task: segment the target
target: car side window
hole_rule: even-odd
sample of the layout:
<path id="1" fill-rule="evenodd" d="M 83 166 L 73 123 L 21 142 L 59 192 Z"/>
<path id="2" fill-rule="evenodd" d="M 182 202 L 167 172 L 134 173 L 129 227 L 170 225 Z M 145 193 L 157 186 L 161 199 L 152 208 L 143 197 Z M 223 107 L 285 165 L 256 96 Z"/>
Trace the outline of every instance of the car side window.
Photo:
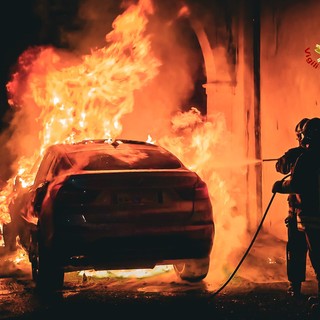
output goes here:
<path id="1" fill-rule="evenodd" d="M 58 157 L 53 163 L 50 168 L 50 178 L 51 178 L 55 177 L 64 172 L 68 170 L 72 167 L 71 163 L 64 157 Z"/>
<path id="2" fill-rule="evenodd" d="M 54 154 L 51 152 L 47 152 L 49 153 L 45 154 L 43 159 L 40 164 L 38 171 L 36 175 L 34 185 L 38 185 L 46 180 L 49 170 L 54 160 Z"/>

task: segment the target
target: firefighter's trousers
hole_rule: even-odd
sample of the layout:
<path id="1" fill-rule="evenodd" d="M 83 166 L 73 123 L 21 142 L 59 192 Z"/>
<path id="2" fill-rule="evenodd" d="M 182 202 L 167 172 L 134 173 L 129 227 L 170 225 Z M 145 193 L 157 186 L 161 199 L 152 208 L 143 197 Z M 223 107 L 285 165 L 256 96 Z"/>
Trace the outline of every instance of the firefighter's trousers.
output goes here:
<path id="1" fill-rule="evenodd" d="M 308 248 L 306 238 L 305 232 L 298 230 L 297 225 L 296 214 L 291 212 L 286 219 L 287 231 L 288 235 L 288 239 L 286 247 L 287 269 L 287 274 L 289 282 L 301 282 L 305 281 L 306 277 L 306 261 Z"/>

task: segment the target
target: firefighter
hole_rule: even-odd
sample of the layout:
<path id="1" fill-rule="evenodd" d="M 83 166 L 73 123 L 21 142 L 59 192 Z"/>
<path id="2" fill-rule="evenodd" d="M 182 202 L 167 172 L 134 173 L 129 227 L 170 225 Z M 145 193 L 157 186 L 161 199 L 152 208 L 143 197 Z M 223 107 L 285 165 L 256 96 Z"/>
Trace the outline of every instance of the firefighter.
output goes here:
<path id="1" fill-rule="evenodd" d="M 299 204 L 295 194 L 289 194 L 287 199 L 289 208 L 288 215 L 285 220 L 285 222 L 287 229 L 287 234 L 288 238 L 286 246 L 286 256 L 287 274 L 289 285 L 287 292 L 294 297 L 299 297 L 301 294 L 301 283 L 305 281 L 306 275 L 306 269 L 307 247 L 306 239 L 303 231 L 299 231 L 297 227 L 297 211 L 299 208 Z M 293 166 L 298 158 L 303 152 L 305 149 L 301 146 L 302 128 L 309 119 L 304 117 L 295 127 L 295 131 L 299 145 L 298 147 L 292 148 L 285 152 L 284 155 L 279 158 L 275 165 L 276 171 L 286 175 L 291 172 Z"/>
<path id="2" fill-rule="evenodd" d="M 301 146 L 306 149 L 297 160 L 292 169 L 291 176 L 288 180 L 280 181 L 276 181 L 273 186 L 272 192 L 285 193 L 295 193 L 300 207 L 297 211 L 297 225 L 298 229 L 303 231 L 305 235 L 308 247 L 310 260 L 318 282 L 318 289 L 316 298 L 316 302 L 313 306 L 319 311 L 320 283 L 320 118 L 312 118 L 304 125 L 301 133 L 302 135 Z"/>

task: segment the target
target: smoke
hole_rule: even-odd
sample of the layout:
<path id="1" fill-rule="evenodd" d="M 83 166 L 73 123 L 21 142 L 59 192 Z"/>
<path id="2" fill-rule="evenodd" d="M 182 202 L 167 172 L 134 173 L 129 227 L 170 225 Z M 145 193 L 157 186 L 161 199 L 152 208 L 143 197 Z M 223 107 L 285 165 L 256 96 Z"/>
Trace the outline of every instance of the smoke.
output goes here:
<path id="1" fill-rule="evenodd" d="M 69 48 L 71 48 L 76 52 L 87 54 L 92 48 L 99 48 L 105 46 L 105 35 L 109 33 L 112 29 L 112 24 L 115 19 L 124 8 L 120 1 L 104 0 L 86 0 L 79 3 L 80 4 L 77 15 L 77 19 L 79 26 L 74 30 L 65 30 L 61 33 L 62 41 L 67 43 Z"/>

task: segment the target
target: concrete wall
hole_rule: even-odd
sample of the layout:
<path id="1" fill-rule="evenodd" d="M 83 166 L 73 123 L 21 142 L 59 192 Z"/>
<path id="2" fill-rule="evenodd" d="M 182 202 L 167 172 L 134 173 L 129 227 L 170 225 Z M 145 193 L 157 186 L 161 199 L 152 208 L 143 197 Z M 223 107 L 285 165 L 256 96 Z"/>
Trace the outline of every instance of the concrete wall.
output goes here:
<path id="1" fill-rule="evenodd" d="M 262 208 L 261 197 L 261 176 L 260 131 L 254 128 L 260 120 L 259 105 L 256 95 L 254 71 L 256 66 L 254 64 L 254 48 L 256 44 L 253 35 L 254 31 L 257 27 L 253 21 L 256 7 L 240 2 L 231 1 L 222 3 L 218 1 L 210 3 L 211 7 L 206 13 L 201 12 L 198 16 L 194 17 L 193 26 L 197 34 L 203 53 L 207 78 L 205 86 L 207 95 L 207 116 L 209 121 L 217 113 L 222 112 L 226 119 L 227 128 L 232 136 L 232 141 L 227 141 L 230 151 L 234 150 L 233 157 L 229 163 L 230 165 L 224 173 L 227 180 L 236 180 L 235 185 L 230 188 L 232 195 L 237 200 L 237 211 L 247 219 L 247 226 L 249 230 L 255 229 L 260 220 Z"/>
<path id="2" fill-rule="evenodd" d="M 294 128 L 301 118 L 320 116 L 319 108 L 320 98 L 320 65 L 316 68 L 308 63 L 305 50 L 310 47 L 311 58 L 314 62 L 320 56 L 314 50 L 315 46 L 320 43 L 319 21 L 320 1 L 310 1 L 280 2 L 273 6 L 264 4 L 262 8 L 261 31 L 261 117 L 262 121 L 261 132 L 262 158 L 272 158 L 280 156 L 289 148 L 298 145 L 295 139 Z M 277 194 L 271 207 L 266 225 L 273 234 L 283 234 L 284 230 L 283 220 L 286 216 L 287 212 L 286 196 Z M 275 174 L 274 163 L 270 162 L 263 162 L 263 203 L 265 207 L 271 195 L 271 187 L 275 180 L 282 178 L 281 174 Z"/>

